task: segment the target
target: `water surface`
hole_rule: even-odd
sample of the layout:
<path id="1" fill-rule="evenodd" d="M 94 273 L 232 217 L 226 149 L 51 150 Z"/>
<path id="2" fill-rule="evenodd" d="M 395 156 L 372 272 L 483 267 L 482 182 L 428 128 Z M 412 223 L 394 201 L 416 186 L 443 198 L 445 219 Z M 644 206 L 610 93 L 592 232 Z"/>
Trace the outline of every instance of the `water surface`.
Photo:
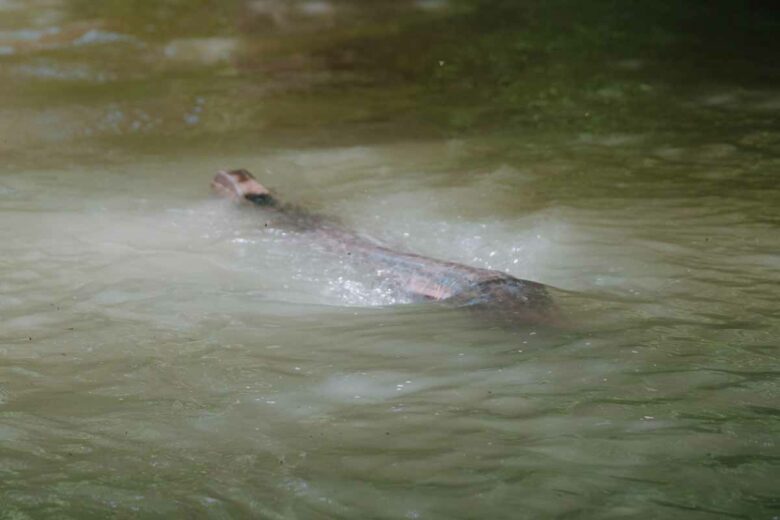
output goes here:
<path id="1" fill-rule="evenodd" d="M 408 92 L 396 85 L 368 88 L 339 72 L 293 61 L 264 76 L 248 65 L 262 40 L 254 32 L 203 28 L 204 34 L 150 34 L 78 11 L 79 2 L 5 3 L 1 51 L 0 204 L 0 516 L 11 518 L 197 517 L 220 518 L 723 518 L 775 518 L 778 512 L 778 374 L 780 252 L 780 131 L 775 122 L 780 90 L 713 82 L 672 92 L 663 120 L 627 104 L 635 124 L 578 128 L 564 122 L 462 133 L 410 115 Z M 548 284 L 573 325 L 562 330 L 497 327 L 461 311 L 408 303 L 378 282 L 370 267 L 343 263 L 292 233 L 266 227 L 263 216 L 210 196 L 207 182 L 220 167 L 247 167 L 281 196 L 402 249 L 508 273 Z M 304 2 L 300 11 L 256 15 L 297 46 L 299 34 L 371 17 L 323 2 Z M 439 16 L 446 3 L 408 4 L 412 16 Z M 331 86 L 343 81 L 355 88 L 348 100 L 337 96 Z M 598 96 L 629 96 L 615 85 Z"/>

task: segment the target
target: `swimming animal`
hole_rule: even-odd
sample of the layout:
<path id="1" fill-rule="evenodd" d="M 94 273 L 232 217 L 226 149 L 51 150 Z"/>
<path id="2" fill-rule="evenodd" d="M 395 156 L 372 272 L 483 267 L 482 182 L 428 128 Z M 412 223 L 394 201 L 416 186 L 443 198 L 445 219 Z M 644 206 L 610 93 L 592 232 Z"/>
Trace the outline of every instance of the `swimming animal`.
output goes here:
<path id="1" fill-rule="evenodd" d="M 560 314 L 545 285 L 536 282 L 520 279 L 499 271 L 474 267 L 396 250 L 346 229 L 322 216 L 314 215 L 302 209 L 281 202 L 245 169 L 218 171 L 211 184 L 215 192 L 230 199 L 262 208 L 272 219 L 273 225 L 307 234 L 324 248 L 351 261 L 366 263 L 376 268 L 378 276 L 392 283 L 413 301 L 433 301 L 485 311 L 488 315 L 519 324 L 557 324 L 560 320 Z"/>

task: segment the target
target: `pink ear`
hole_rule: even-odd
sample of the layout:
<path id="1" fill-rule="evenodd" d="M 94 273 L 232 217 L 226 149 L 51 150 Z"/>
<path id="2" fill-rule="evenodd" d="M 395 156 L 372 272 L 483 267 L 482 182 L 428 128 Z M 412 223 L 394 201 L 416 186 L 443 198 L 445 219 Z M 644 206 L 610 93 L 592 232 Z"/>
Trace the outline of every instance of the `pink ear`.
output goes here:
<path id="1" fill-rule="evenodd" d="M 448 298 L 453 294 L 448 288 L 444 286 L 417 276 L 413 276 L 405 285 L 405 290 L 414 294 L 433 300 L 440 300 Z"/>

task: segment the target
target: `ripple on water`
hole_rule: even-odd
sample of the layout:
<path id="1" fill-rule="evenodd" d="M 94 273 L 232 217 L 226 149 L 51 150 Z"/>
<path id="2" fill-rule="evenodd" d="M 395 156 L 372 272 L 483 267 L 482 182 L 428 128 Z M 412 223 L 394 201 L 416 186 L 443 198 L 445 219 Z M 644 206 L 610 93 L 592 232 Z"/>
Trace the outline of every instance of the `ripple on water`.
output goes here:
<path id="1" fill-rule="evenodd" d="M 343 265 L 294 235 L 266 229 L 255 214 L 206 198 L 207 179 L 169 174 L 171 164 L 142 164 L 127 173 L 84 171 L 19 173 L 3 179 L 17 194 L 2 199 L 0 238 L 5 247 L 0 269 L 3 357 L 0 374 L 3 498 L 8 507 L 26 511 L 109 511 L 154 515 L 191 511 L 214 516 L 501 517 L 521 509 L 533 516 L 602 513 L 674 515 L 681 507 L 737 514 L 766 509 L 773 492 L 776 369 L 775 228 L 753 222 L 759 206 L 743 198 L 740 189 L 717 199 L 685 191 L 690 179 L 710 170 L 717 157 L 740 159 L 741 149 L 678 146 L 671 158 L 697 157 L 687 174 L 646 181 L 652 197 L 629 196 L 611 177 L 599 184 L 595 166 L 582 157 L 558 178 L 540 176 L 534 166 L 491 165 L 472 181 L 383 170 L 394 156 L 418 173 L 448 145 L 408 145 L 282 153 L 277 156 L 220 158 L 214 163 L 271 164 L 299 159 L 304 187 L 281 186 L 283 193 L 332 208 L 352 226 L 416 252 L 502 269 L 570 289 L 553 293 L 574 323 L 567 331 L 493 329 L 473 315 L 424 305 L 400 305 L 360 267 Z M 655 153 L 657 143 L 634 142 L 610 145 L 621 153 Z M 213 171 L 217 164 L 178 164 L 176 171 Z M 449 156 L 456 163 L 469 155 L 467 142 Z M 362 184 L 360 168 L 379 172 Z M 661 174 L 679 170 L 660 162 Z"/>

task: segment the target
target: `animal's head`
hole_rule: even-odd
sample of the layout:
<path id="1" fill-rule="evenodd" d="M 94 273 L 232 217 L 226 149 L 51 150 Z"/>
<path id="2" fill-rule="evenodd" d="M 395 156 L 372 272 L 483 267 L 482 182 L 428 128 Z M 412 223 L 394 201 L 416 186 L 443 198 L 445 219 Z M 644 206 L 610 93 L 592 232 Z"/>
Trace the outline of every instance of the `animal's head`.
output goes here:
<path id="1" fill-rule="evenodd" d="M 248 201 L 260 205 L 272 205 L 274 200 L 271 195 L 268 189 L 261 185 L 246 169 L 238 169 L 236 170 L 220 170 L 214 178 L 211 184 L 212 189 L 218 194 L 236 201 Z"/>

